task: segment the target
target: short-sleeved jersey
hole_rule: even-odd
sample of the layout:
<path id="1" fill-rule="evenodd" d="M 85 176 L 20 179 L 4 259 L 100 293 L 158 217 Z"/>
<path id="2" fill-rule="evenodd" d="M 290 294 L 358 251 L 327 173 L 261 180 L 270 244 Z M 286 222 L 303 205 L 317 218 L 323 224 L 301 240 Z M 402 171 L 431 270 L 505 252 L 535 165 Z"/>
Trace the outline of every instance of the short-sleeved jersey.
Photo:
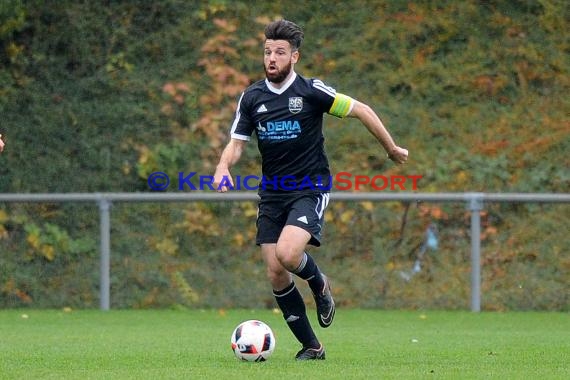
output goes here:
<path id="1" fill-rule="evenodd" d="M 262 176 L 266 181 L 260 189 L 265 190 L 292 190 L 291 183 L 304 181 L 308 178 L 315 184 L 319 184 L 326 188 L 330 180 L 330 169 L 324 147 L 323 124 L 323 113 L 329 113 L 338 117 L 344 117 L 349 113 L 352 106 L 352 99 L 338 92 L 318 79 L 307 79 L 293 72 L 292 78 L 279 89 L 274 88 L 266 79 L 257 82 L 246 89 L 240 98 L 231 130 L 231 138 L 249 141 L 255 130 L 262 159 Z"/>

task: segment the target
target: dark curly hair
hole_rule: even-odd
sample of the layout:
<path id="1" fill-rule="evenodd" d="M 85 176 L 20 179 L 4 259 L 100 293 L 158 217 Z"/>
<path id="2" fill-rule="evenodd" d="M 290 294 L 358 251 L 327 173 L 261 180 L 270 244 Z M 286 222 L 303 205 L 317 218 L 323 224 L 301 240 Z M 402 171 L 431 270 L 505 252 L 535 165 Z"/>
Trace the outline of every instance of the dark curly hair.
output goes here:
<path id="1" fill-rule="evenodd" d="M 301 28 L 296 24 L 290 21 L 282 19 L 272 22 L 266 26 L 265 31 L 265 35 L 266 39 L 277 40 L 285 40 L 289 42 L 293 51 L 295 51 L 299 49 L 304 38 L 304 34 Z"/>

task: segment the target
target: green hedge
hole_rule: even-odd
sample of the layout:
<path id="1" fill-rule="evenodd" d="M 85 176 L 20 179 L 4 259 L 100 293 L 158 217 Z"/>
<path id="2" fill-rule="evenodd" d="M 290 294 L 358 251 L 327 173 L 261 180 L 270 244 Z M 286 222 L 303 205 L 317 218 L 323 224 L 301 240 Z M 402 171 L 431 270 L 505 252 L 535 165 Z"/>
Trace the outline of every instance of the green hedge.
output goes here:
<path id="1" fill-rule="evenodd" d="M 308 76 L 318 76 L 339 90 L 371 105 L 381 116 L 397 141 L 410 149 L 410 163 L 397 167 L 386 161 L 380 147 L 357 121 L 326 118 L 327 149 L 333 170 L 365 174 L 422 174 L 419 191 L 568 192 L 570 159 L 568 35 L 566 18 L 570 6 L 564 1 L 484 1 L 444 2 L 359 1 L 350 3 L 310 2 L 294 9 L 274 2 L 259 2 L 254 8 L 244 1 L 182 1 L 52 2 L 11 0 L 0 4 L 0 131 L 8 144 L 0 159 L 0 192 L 62 192 L 149 191 L 146 179 L 153 171 L 211 173 L 226 141 L 237 97 L 246 85 L 260 78 L 262 32 L 264 23 L 282 15 L 304 26 L 306 37 L 297 71 Z M 161 307 L 175 305 L 218 307 L 273 305 L 257 249 L 253 244 L 255 204 L 114 205 L 112 289 L 114 307 Z M 334 279 L 339 302 L 346 306 L 468 308 L 469 258 L 468 215 L 463 205 L 372 204 L 364 203 L 332 203 L 327 216 L 326 245 L 315 252 L 321 265 Z M 0 204 L 0 307 L 97 307 L 98 219 L 94 205 Z M 569 269 L 568 206 L 486 205 L 483 221 L 483 306 L 488 309 L 536 309 L 569 310 L 564 278 Z M 422 272 L 407 281 L 401 275 L 411 269 L 428 225 L 434 223 L 440 231 L 438 251 L 428 251 Z M 258 153 L 252 143 L 233 174 L 258 174 Z"/>

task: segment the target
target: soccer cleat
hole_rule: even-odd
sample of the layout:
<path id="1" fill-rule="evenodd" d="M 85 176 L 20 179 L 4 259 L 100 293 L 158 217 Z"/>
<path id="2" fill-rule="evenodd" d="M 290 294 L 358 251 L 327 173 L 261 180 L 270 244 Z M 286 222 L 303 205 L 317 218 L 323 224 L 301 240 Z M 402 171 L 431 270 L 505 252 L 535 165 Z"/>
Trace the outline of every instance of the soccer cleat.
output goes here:
<path id="1" fill-rule="evenodd" d="M 321 327 L 326 328 L 332 324 L 335 313 L 335 305 L 334 301 L 332 297 L 330 283 L 327 277 L 323 274 L 321 274 L 324 282 L 323 290 L 318 294 L 314 294 L 313 293 L 316 305 L 318 321 Z"/>
<path id="2" fill-rule="evenodd" d="M 325 358 L 325 350 L 323 345 L 322 346 L 322 343 L 318 349 L 312 348 L 303 348 L 296 354 L 295 359 L 300 361 L 305 360 L 324 360 Z"/>

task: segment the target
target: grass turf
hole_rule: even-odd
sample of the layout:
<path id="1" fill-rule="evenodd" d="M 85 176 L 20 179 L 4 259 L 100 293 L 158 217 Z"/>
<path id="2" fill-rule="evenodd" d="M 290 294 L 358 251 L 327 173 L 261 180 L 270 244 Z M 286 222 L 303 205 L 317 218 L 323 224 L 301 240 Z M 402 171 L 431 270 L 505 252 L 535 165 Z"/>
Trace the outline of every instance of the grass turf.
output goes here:
<path id="1" fill-rule="evenodd" d="M 527 312 L 487 313 L 418 311 L 344 310 L 340 309 L 332 327 L 325 330 L 315 327 L 327 350 L 327 360 L 316 362 L 296 362 L 293 358 L 299 347 L 279 314 L 266 310 L 206 310 L 128 310 L 112 311 L 0 310 L 0 379 L 219 379 L 234 378 L 301 379 L 404 379 L 412 378 L 463 379 L 499 378 L 504 379 L 570 379 L 570 316 L 566 313 Z M 238 323 L 247 319 L 262 319 L 273 328 L 277 342 L 273 356 L 265 363 L 250 363 L 238 361 L 230 350 L 230 334 Z M 309 311 L 315 326 L 314 309 Z"/>

